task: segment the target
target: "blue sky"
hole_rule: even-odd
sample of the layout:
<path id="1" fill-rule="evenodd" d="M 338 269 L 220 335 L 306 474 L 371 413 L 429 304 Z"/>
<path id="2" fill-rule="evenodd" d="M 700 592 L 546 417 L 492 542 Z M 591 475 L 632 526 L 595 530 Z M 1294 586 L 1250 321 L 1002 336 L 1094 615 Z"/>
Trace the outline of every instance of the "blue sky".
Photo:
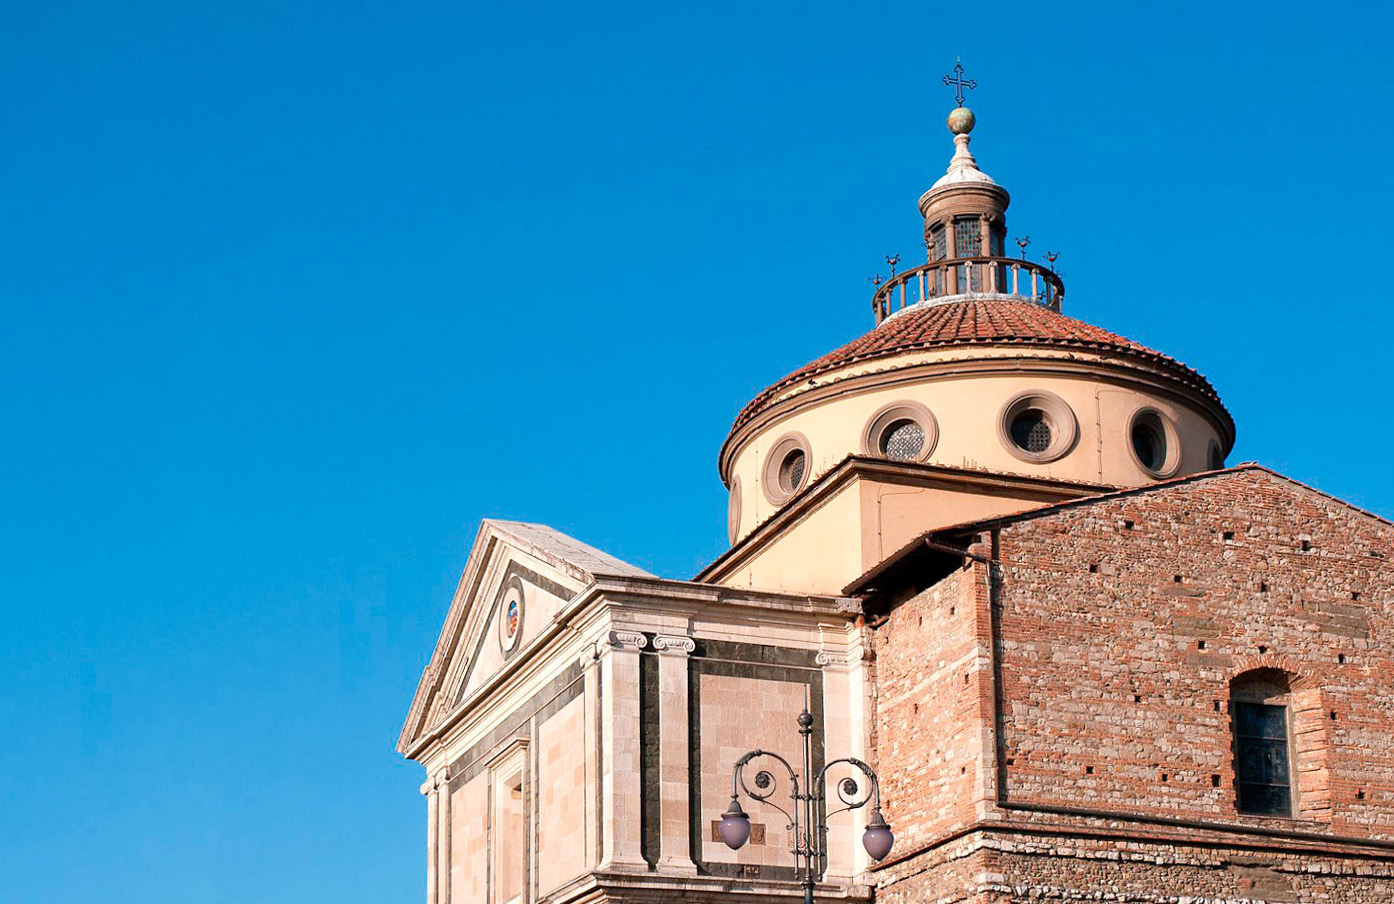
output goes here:
<path id="1" fill-rule="evenodd" d="M 973 78 L 978 162 L 1012 191 L 1011 232 L 1055 252 L 1069 285 L 1066 311 L 1185 360 L 1213 380 L 1240 425 L 1233 461 L 1257 460 L 1390 517 L 1394 512 L 1389 413 L 1391 305 L 1389 12 L 1370 4 L 1014 5 L 881 3 L 272 4 L 11 4 L 0 37 L 0 193 L 5 198 L 0 375 L 4 627 L 0 638 L 0 899 L 19 902 L 420 902 L 425 891 L 423 775 L 392 748 L 481 517 L 543 521 L 661 574 L 687 578 L 724 548 L 725 500 L 715 456 L 735 413 L 760 387 L 870 327 L 868 278 L 886 254 L 918 252 L 917 196 L 942 172 L 952 148 L 942 123 L 953 97 L 938 81 L 959 53 Z"/>

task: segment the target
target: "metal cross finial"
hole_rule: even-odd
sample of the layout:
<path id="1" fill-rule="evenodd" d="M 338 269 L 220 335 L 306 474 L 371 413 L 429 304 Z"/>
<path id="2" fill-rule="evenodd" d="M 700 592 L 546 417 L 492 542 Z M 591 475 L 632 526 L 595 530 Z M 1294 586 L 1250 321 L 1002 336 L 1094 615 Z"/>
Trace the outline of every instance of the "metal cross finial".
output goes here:
<path id="1" fill-rule="evenodd" d="M 956 87 L 956 98 L 958 106 L 963 106 L 964 98 L 964 88 L 973 89 L 977 88 L 975 80 L 965 79 L 963 75 L 964 69 L 961 64 L 961 58 L 959 58 L 953 71 L 953 76 L 943 75 L 943 84 Z"/>

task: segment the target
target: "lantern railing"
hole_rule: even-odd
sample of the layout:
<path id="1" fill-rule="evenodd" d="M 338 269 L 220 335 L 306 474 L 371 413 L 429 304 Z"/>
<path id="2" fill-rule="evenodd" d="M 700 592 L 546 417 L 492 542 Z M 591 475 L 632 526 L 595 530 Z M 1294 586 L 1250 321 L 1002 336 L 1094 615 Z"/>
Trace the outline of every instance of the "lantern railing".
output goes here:
<path id="1" fill-rule="evenodd" d="M 1064 292 L 1063 279 L 1050 267 L 1025 260 L 1000 257 L 973 257 L 935 261 L 895 274 L 877 287 L 871 302 L 877 323 L 910 306 L 962 297 L 998 296 L 1033 301 L 1056 311 L 1060 310 Z"/>

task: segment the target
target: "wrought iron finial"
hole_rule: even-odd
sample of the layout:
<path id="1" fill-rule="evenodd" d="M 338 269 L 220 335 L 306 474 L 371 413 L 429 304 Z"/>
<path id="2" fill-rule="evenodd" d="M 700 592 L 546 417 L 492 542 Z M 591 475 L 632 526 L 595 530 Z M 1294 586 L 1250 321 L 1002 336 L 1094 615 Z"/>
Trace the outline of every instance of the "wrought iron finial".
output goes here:
<path id="1" fill-rule="evenodd" d="M 945 74 L 942 80 L 944 85 L 956 87 L 956 100 L 959 107 L 963 106 L 965 89 L 975 89 L 977 86 L 975 80 L 963 78 L 964 69 L 961 64 L 961 58 L 958 58 L 952 76 Z"/>
<path id="2" fill-rule="evenodd" d="M 1059 254 L 1055 252 L 1046 252 L 1046 258 L 1051 267 L 1053 272 L 1055 269 L 1054 265 L 1059 256 Z"/>
<path id="3" fill-rule="evenodd" d="M 1016 239 L 1016 242 L 1021 250 L 1021 256 L 1022 260 L 1026 260 L 1026 248 L 1031 242 L 1030 236 L 1024 236 Z"/>
<path id="4" fill-rule="evenodd" d="M 875 287 L 879 287 L 884 281 L 883 277 L 878 273 L 877 273 L 872 276 L 868 277 L 868 281 L 871 281 Z"/>
<path id="5" fill-rule="evenodd" d="M 890 269 L 890 274 L 891 278 L 894 278 L 897 266 L 901 259 L 899 253 L 894 255 L 886 255 L 885 259 Z"/>

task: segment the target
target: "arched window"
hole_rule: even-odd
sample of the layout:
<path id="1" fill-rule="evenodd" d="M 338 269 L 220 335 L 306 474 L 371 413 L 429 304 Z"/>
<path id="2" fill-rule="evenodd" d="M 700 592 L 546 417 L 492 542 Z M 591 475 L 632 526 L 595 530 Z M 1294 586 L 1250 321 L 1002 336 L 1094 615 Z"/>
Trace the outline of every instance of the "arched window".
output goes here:
<path id="1" fill-rule="evenodd" d="M 1293 817 L 1297 811 L 1292 727 L 1293 721 L 1292 690 L 1287 675 L 1278 669 L 1256 669 L 1236 677 L 1231 684 L 1231 723 L 1237 808 L 1240 814 Z"/>

